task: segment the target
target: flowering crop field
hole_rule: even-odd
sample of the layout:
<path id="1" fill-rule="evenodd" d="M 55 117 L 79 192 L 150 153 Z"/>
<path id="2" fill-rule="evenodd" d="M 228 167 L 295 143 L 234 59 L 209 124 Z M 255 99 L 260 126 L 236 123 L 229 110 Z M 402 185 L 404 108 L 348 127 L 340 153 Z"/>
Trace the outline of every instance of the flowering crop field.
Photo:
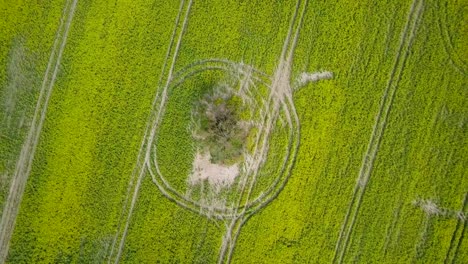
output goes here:
<path id="1" fill-rule="evenodd" d="M 69 0 L 37 1 L 0 1 L 0 263 L 468 263 L 468 2 L 455 0 L 311 1 L 307 0 L 235 1 L 231 0 L 115 1 Z"/>

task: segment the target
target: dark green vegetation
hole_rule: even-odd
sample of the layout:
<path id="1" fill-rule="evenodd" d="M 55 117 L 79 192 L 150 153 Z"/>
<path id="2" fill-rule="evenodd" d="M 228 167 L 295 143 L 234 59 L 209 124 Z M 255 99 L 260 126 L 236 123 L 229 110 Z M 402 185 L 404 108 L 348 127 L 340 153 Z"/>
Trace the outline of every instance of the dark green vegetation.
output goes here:
<path id="1" fill-rule="evenodd" d="M 242 125 L 240 118 L 240 110 L 238 104 L 235 103 L 234 95 L 230 92 L 228 88 L 214 87 L 215 91 L 205 95 L 197 102 L 192 111 L 193 115 L 193 128 L 192 133 L 198 147 L 203 151 L 209 151 L 213 163 L 228 164 L 239 160 L 245 147 L 244 144 L 247 138 L 249 130 L 248 125 Z"/>
<path id="2" fill-rule="evenodd" d="M 232 263 L 329 263 L 342 257 L 342 262 L 413 263 L 468 262 L 468 229 L 465 222 L 451 216 L 429 215 L 412 202 L 417 199 L 431 199 L 441 208 L 466 211 L 463 204 L 468 188 L 468 87 L 467 66 L 468 21 L 466 1 L 428 0 L 410 12 L 413 1 L 309 1 L 294 56 L 293 78 L 305 71 L 329 70 L 334 72 L 335 79 L 308 85 L 293 95 L 301 124 L 301 143 L 291 177 L 277 199 L 247 221 L 241 231 L 233 257 Z M 82 0 L 78 4 L 33 165 L 11 243 L 8 261 L 12 263 L 38 263 L 101 262 L 108 258 L 147 121 L 179 7 L 179 1 L 98 1 Z M 0 205 L 4 202 L 10 179 L 35 103 L 65 1 L 0 2 Z M 175 67 L 175 72 L 188 64 L 207 58 L 222 58 L 249 63 L 268 74 L 274 73 L 296 1 L 225 1 L 194 1 Z M 217 222 L 183 209 L 164 197 L 147 176 L 143 181 L 121 260 L 126 263 L 211 263 L 216 261 L 224 229 Z M 161 169 L 184 175 L 190 171 L 192 162 L 191 133 L 187 130 L 193 105 L 204 92 L 199 89 L 176 89 L 169 96 L 171 102 L 164 118 L 160 136 L 173 139 L 161 142 Z M 370 176 L 364 191 L 355 192 L 356 182 L 379 115 L 382 101 L 390 103 Z M 352 228 L 339 244 L 340 231 L 348 213 L 349 219 L 345 229 Z M 391 101 L 384 96 L 387 90 L 394 93 Z M 272 153 L 268 164 L 274 164 L 276 156 Z M 185 185 L 186 178 L 180 177 L 180 185 Z M 403 34 L 409 20 L 408 33 Z M 336 253 L 336 244 L 343 245 Z"/>

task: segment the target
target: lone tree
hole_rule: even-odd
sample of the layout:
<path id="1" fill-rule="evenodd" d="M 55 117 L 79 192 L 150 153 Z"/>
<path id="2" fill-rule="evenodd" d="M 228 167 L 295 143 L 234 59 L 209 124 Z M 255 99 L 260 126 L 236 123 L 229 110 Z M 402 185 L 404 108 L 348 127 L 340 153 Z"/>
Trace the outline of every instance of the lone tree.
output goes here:
<path id="1" fill-rule="evenodd" d="M 226 164 L 235 163 L 242 155 L 244 147 L 244 143 L 248 135 L 249 130 L 240 120 L 237 107 L 234 101 L 234 95 L 227 89 L 222 90 L 218 89 L 206 95 L 197 102 L 195 106 L 192 114 L 194 126 L 192 128 L 192 133 L 200 148 L 205 151 L 209 151 L 211 156 L 211 162 L 219 164 Z"/>

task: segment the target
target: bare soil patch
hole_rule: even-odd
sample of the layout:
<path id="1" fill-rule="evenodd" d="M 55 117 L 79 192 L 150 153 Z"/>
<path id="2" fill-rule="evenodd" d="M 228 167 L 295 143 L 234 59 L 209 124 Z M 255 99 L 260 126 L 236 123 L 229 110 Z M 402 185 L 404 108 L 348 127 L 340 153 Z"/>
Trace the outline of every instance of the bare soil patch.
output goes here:
<path id="1" fill-rule="evenodd" d="M 219 192 L 223 188 L 228 188 L 234 183 L 235 179 L 239 174 L 239 164 L 235 164 L 229 166 L 217 164 L 211 162 L 211 156 L 209 152 L 207 153 L 197 152 L 195 158 L 193 162 L 193 167 L 191 175 L 189 177 L 189 184 L 193 186 L 200 183 L 200 182 L 207 181 L 211 187 L 216 191 L 214 192 Z"/>

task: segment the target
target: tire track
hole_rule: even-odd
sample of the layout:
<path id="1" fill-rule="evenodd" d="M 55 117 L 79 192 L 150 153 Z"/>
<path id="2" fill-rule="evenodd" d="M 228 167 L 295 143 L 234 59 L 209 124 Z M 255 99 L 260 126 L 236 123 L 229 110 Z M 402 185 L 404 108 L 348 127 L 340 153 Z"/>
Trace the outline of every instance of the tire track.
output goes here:
<path id="1" fill-rule="evenodd" d="M 193 211 L 210 218 L 213 216 L 218 219 L 231 219 L 235 217 L 232 212 L 235 208 L 229 208 L 225 206 L 221 205 L 205 204 L 205 203 L 192 200 L 186 195 L 180 193 L 170 186 L 169 182 L 165 179 L 159 170 L 159 165 L 154 157 L 148 167 L 153 182 L 158 188 L 164 196 L 186 209 Z M 207 70 L 217 70 L 227 72 L 241 73 L 247 76 L 253 72 L 259 75 L 252 78 L 261 83 L 267 85 L 267 80 L 263 80 L 261 79 L 267 77 L 265 74 L 247 65 L 234 63 L 233 62 L 220 59 L 210 59 L 208 60 L 204 60 L 193 63 L 183 68 L 172 78 L 171 83 L 168 89 L 174 89 L 186 79 L 200 72 Z M 155 144 L 152 141 L 152 153 L 157 153 Z M 257 87 L 250 78 L 247 82 L 252 83 L 252 87 Z M 244 77 L 239 79 L 241 83 L 246 81 Z M 253 98 L 253 100 L 258 103 L 257 99 Z M 263 100 L 261 100 L 261 105 L 264 105 Z M 203 211 L 208 209 L 208 214 Z M 254 89 L 254 93 L 259 92 Z M 248 88 L 243 87 L 244 90 Z M 248 93 L 253 92 L 249 90 Z M 243 186 L 241 183 L 239 186 Z"/>
<path id="2" fill-rule="evenodd" d="M 413 263 L 420 259 L 424 256 L 425 252 L 425 248 L 424 248 L 427 241 L 427 239 L 430 234 L 431 224 L 431 220 L 432 220 L 430 215 L 426 214 L 422 222 L 422 228 L 420 231 L 418 242 L 416 243 L 414 251 L 415 251 L 415 254 L 413 259 Z"/>
<path id="3" fill-rule="evenodd" d="M 233 213 L 235 209 L 236 203 L 235 201 L 230 208 L 224 205 L 208 204 L 190 199 L 187 195 L 182 194 L 170 186 L 169 182 L 165 179 L 159 170 L 159 166 L 156 159 L 152 158 L 148 170 L 151 175 L 154 184 L 156 185 L 163 195 L 180 206 L 187 209 L 209 218 L 214 217 L 217 219 L 232 219 L 236 217 Z M 265 74 L 247 65 L 234 63 L 229 61 L 217 59 L 210 59 L 193 63 L 185 67 L 177 73 L 171 81 L 170 89 L 174 89 L 186 79 L 189 78 L 197 73 L 207 70 L 217 70 L 227 72 L 241 73 L 246 76 L 238 78 L 240 83 L 246 82 L 245 78 L 249 79 L 248 75 L 254 72 L 259 75 L 252 78 L 268 86 L 267 80 L 262 80 L 262 77 L 265 78 Z M 257 101 L 254 97 L 252 100 L 258 103 L 262 106 L 264 105 L 264 100 Z M 247 88 L 248 85 L 242 88 L 244 93 L 249 93 L 253 91 L 244 91 L 251 88 Z M 152 153 L 157 153 L 155 143 L 152 146 Z M 252 84 L 252 87 L 256 87 L 255 83 L 250 79 L 247 81 Z M 242 189 L 244 185 L 240 182 L 237 188 Z M 254 94 L 258 92 L 256 89 L 253 89 Z M 236 199 L 234 200 L 238 202 L 240 201 Z M 243 93 L 240 90 L 238 92 Z M 258 109 L 256 111 L 258 115 Z"/>
<path id="4" fill-rule="evenodd" d="M 258 146 L 259 140 L 262 139 L 262 146 L 259 153 L 259 158 L 255 159 L 257 162 L 253 164 L 252 171 L 248 172 L 253 174 L 245 199 L 246 203 L 248 203 L 256 182 L 260 168 L 264 161 L 266 153 L 268 152 L 268 140 L 278 117 L 280 110 L 280 106 L 286 104 L 285 100 L 290 104 L 297 127 L 293 125 L 293 121 L 290 119 L 291 115 L 287 107 L 284 107 L 292 135 L 296 132 L 299 139 L 299 119 L 294 107 L 292 95 L 291 80 L 292 65 L 293 57 L 299 35 L 304 19 L 308 4 L 308 0 L 304 2 L 292 43 L 291 39 L 293 32 L 293 28 L 296 23 L 298 14 L 301 7 L 301 1 L 298 0 L 296 6 L 294 13 L 291 19 L 290 25 L 287 36 L 284 42 L 278 65 L 273 77 L 269 99 L 266 108 L 272 111 L 265 111 L 266 127 L 261 126 L 260 131 L 265 131 L 263 136 L 258 135 L 255 146 Z M 237 239 L 243 226 L 247 220 L 273 199 L 268 199 L 253 210 L 248 211 L 249 207 L 245 206 L 238 218 L 233 219 L 227 226 L 220 250 L 218 263 L 230 263 Z M 292 142 L 290 141 L 287 154 L 281 171 L 283 172 L 287 164 L 292 146 Z M 299 140 L 297 140 L 294 151 L 295 154 L 299 145 Z M 239 203 L 245 200 L 240 196 Z M 234 215 L 237 215 L 237 210 L 240 206 L 237 206 Z M 284 187 L 285 180 L 279 191 Z M 245 184 L 241 192 L 244 193 Z M 292 169 L 293 160 L 290 164 Z M 274 188 L 276 184 L 274 186 L 268 189 Z"/>
<path id="5" fill-rule="evenodd" d="M 461 246 L 462 242 L 464 239 L 466 232 L 468 224 L 468 222 L 466 219 L 462 222 L 464 222 L 463 226 L 461 230 L 461 234 L 456 247 L 453 259 L 452 258 L 452 263 L 456 263 L 457 257 L 460 251 Z"/>
<path id="6" fill-rule="evenodd" d="M 382 249 L 384 258 L 386 256 L 387 256 L 389 246 L 391 245 L 393 233 L 397 226 L 397 224 L 400 218 L 401 210 L 404 204 L 400 202 L 400 203 L 397 208 L 394 209 L 392 222 L 389 225 L 386 230 L 386 232 L 385 241 Z M 401 200 L 401 196 L 400 199 Z"/>
<path id="7" fill-rule="evenodd" d="M 177 57 L 181 43 L 183 34 L 186 28 L 191 7 L 193 0 L 189 1 L 188 5 L 185 4 L 185 0 L 181 0 L 180 7 L 175 23 L 174 29 L 164 63 L 160 80 L 157 88 L 161 87 L 161 86 L 169 55 L 171 53 L 175 38 L 176 33 L 179 27 L 180 19 L 184 9 L 186 10 L 181 29 L 180 30 L 168 75 L 165 85 L 161 94 L 158 91 L 153 102 L 152 110 L 144 137 L 140 148 L 136 166 L 132 174 L 129 187 L 127 192 L 127 196 L 124 203 L 124 211 L 123 215 L 125 215 L 125 210 L 127 206 L 129 197 L 129 191 L 133 186 L 136 176 L 135 172 L 139 170 L 138 177 L 132 195 L 130 206 L 126 215 L 125 223 L 123 226 L 123 230 L 121 230 L 120 224 L 118 232 L 115 236 L 108 263 L 112 262 L 115 246 L 121 231 L 122 233 L 114 262 L 115 263 L 119 263 L 125 243 L 126 238 L 136 202 L 138 201 L 138 196 L 142 181 L 146 172 L 147 164 L 149 164 L 150 154 L 150 148 L 156 129 L 159 124 L 162 109 L 164 108 L 167 97 L 167 89 L 171 80 Z M 159 102 L 159 111 L 154 110 Z M 154 120 L 149 131 L 150 120 Z M 143 159 L 143 154 L 145 149 L 147 150 Z"/>
<path id="8" fill-rule="evenodd" d="M 444 263 L 455 263 L 456 258 L 459 251 L 460 246 L 462 242 L 467 224 L 467 219 L 458 218 L 457 220 L 457 224 L 452 235 L 451 242 L 450 240 L 450 245 L 447 251 L 446 256 Z M 463 202 L 460 212 L 462 213 L 466 211 L 468 206 L 468 193 L 466 193 Z M 459 236 L 458 238 L 457 240 L 457 236 Z"/>
<path id="9" fill-rule="evenodd" d="M 116 234 L 115 235 L 112 243 L 111 250 L 108 256 L 109 264 L 114 253 L 115 246 L 121 232 L 122 226 L 124 221 L 127 214 L 127 209 L 131 191 L 134 185 L 137 172 L 141 170 L 144 166 L 144 162 L 142 162 L 141 158 L 144 152 L 147 134 L 151 123 L 153 111 L 149 116 L 146 126 L 144 136 L 138 152 L 137 161 L 131 175 L 127 190 L 122 209 L 121 216 L 120 216 Z M 159 81 L 158 82 L 157 89 L 161 86 L 166 69 L 168 60 L 171 53 L 180 18 L 184 5 L 184 1 L 182 0 L 180 5 L 179 10 L 174 23 L 175 24 L 173 32 L 170 41 L 168 49 L 166 53 Z M 156 91 L 156 95 L 153 100 L 151 109 L 155 109 L 159 96 L 158 89 Z M 141 184 L 139 182 L 138 186 Z"/>
<path id="10" fill-rule="evenodd" d="M 334 256 L 332 262 L 342 263 L 347 250 L 349 242 L 366 188 L 368 182 L 372 173 L 374 164 L 386 126 L 388 117 L 392 107 L 395 96 L 409 53 L 411 47 L 424 9 L 424 0 L 414 0 L 410 8 L 404 29 L 401 35 L 400 44 L 396 55 L 394 64 L 383 95 L 381 100 L 380 107 L 366 151 L 363 158 L 357 180 L 349 206 L 343 222 L 335 248 Z"/>
<path id="11" fill-rule="evenodd" d="M 301 1 L 298 0 L 296 6 L 294 13 L 291 19 L 290 25 L 287 36 L 284 42 L 282 50 L 272 82 L 270 96 L 266 106 L 265 114 L 262 119 L 265 120 L 259 130 L 265 131 L 263 136 L 261 132 L 257 135 L 255 146 L 260 145 L 260 140 L 262 140 L 260 152 L 256 149 L 255 150 L 255 162 L 247 173 L 253 175 L 246 198 L 246 202 L 250 199 L 251 193 L 254 187 L 260 168 L 264 161 L 265 156 L 268 151 L 268 140 L 273 129 L 273 125 L 278 117 L 280 109 L 281 101 L 287 98 L 288 102 L 292 102 L 292 90 L 290 86 L 290 80 L 292 60 L 294 51 L 302 24 L 305 12 L 307 8 L 308 1 L 305 2 L 301 15 L 300 22 L 298 23 L 292 44 L 291 43 L 291 39 L 301 5 Z M 244 207 L 242 215 L 245 215 L 247 207 Z M 295 120 L 298 125 L 298 118 L 296 113 Z M 288 120 L 292 128 L 292 120 Z M 292 107 L 294 114 L 295 112 L 294 107 Z M 287 114 L 285 115 L 289 117 L 291 115 Z M 283 108 L 287 111 L 287 107 Z M 263 127 L 265 123 L 267 127 Z"/>
<path id="12" fill-rule="evenodd" d="M 16 219 L 24 192 L 27 180 L 29 176 L 42 127 L 45 119 L 48 105 L 59 69 L 60 63 L 66 44 L 67 38 L 78 0 L 66 1 L 64 7 L 48 63 L 43 79 L 31 126 L 18 159 L 8 195 L 3 212 L 0 224 L 0 262 L 5 262 L 8 254 L 9 244 L 14 228 Z"/>
<path id="13" fill-rule="evenodd" d="M 434 12 L 438 19 L 437 22 L 440 34 L 441 34 L 442 42 L 445 50 L 453 67 L 457 70 L 463 75 L 467 75 L 467 71 L 468 67 L 467 63 L 461 58 L 455 50 L 454 45 L 452 41 L 452 37 L 449 32 L 448 26 L 447 15 L 448 17 L 447 10 L 447 2 L 442 0 L 442 6 L 440 1 L 435 1 L 435 7 Z"/>

